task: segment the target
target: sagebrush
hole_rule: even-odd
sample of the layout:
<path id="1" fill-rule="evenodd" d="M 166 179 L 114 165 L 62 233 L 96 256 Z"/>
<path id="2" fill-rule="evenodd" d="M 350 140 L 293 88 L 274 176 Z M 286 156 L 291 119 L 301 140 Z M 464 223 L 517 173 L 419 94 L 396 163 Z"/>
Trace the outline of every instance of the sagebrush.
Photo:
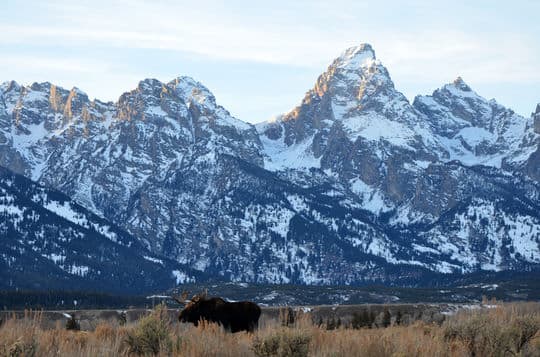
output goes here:
<path id="1" fill-rule="evenodd" d="M 180 324 L 171 320 L 164 306 L 159 306 L 153 311 L 135 323 L 121 324 L 101 322 L 91 331 L 80 331 L 76 329 L 67 329 L 68 325 L 58 323 L 55 329 L 41 329 L 41 313 L 27 313 L 24 317 L 7 319 L 0 328 L 0 356 L 227 356 L 440 356 L 540 356 L 540 303 L 512 303 L 460 312 L 447 318 L 442 324 L 428 323 L 419 321 L 407 326 L 402 325 L 400 319 L 383 314 L 381 323 L 376 324 L 368 312 L 362 312 L 352 317 L 349 325 L 330 319 L 311 318 L 308 314 L 295 316 L 283 315 L 275 321 L 267 320 L 256 333 L 241 333 L 231 334 L 215 324 L 201 323 L 197 328 L 190 324 Z"/>

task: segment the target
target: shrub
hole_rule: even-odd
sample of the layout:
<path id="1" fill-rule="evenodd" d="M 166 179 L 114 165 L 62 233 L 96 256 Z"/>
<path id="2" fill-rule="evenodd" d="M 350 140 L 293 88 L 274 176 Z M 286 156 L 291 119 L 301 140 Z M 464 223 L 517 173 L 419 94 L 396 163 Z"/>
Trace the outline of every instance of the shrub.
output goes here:
<path id="1" fill-rule="evenodd" d="M 65 328 L 68 330 L 79 331 L 80 329 L 80 325 L 78 321 L 76 320 L 74 315 L 71 315 L 69 319 L 67 320 Z"/>
<path id="2" fill-rule="evenodd" d="M 351 321 L 351 325 L 353 329 L 367 328 L 371 328 L 371 326 L 374 320 L 374 316 L 369 313 L 365 308 L 361 313 L 357 313 L 357 312 L 354 313 Z"/>
<path id="3" fill-rule="evenodd" d="M 35 356 L 36 354 L 37 345 L 35 341 L 24 341 L 23 338 L 19 338 L 19 339 L 9 346 L 6 346 L 4 351 L 5 352 L 1 354 L 12 357 L 28 357 Z"/>
<path id="4" fill-rule="evenodd" d="M 111 340 L 116 334 L 116 329 L 114 328 L 109 324 L 105 322 L 98 324 L 95 329 L 94 332 L 95 335 L 98 340 Z"/>
<path id="5" fill-rule="evenodd" d="M 398 310 L 396 313 L 396 315 L 394 323 L 396 325 L 400 325 L 402 321 L 402 314 L 401 310 Z"/>
<path id="6" fill-rule="evenodd" d="M 279 319 L 282 326 L 293 326 L 295 322 L 295 314 L 292 308 L 290 307 L 286 307 L 284 308 L 280 308 L 279 313 Z"/>
<path id="7" fill-rule="evenodd" d="M 156 355 L 164 350 L 171 350 L 172 342 L 169 332 L 170 332 L 170 322 L 168 317 L 166 308 L 164 305 L 160 305 L 149 315 L 141 319 L 133 329 L 126 334 L 125 342 L 128 347 L 129 352 L 141 355 L 153 354 Z"/>
<path id="8" fill-rule="evenodd" d="M 540 330 L 540 320 L 538 317 L 526 316 L 518 316 L 513 318 L 509 321 L 505 320 L 500 321 L 489 314 L 478 314 L 466 319 L 462 319 L 451 323 L 446 326 L 444 332 L 445 341 L 458 341 L 465 345 L 471 355 L 486 355 L 493 356 L 518 355 Z"/>
<path id="9" fill-rule="evenodd" d="M 274 356 L 279 357 L 300 357 L 307 356 L 309 351 L 309 344 L 312 338 L 304 332 L 291 330 L 283 330 L 263 338 L 256 338 L 253 340 L 252 347 L 253 352 L 258 356 L 263 357 L 270 357 Z"/>
<path id="10" fill-rule="evenodd" d="M 477 339 L 481 332 L 489 322 L 485 316 L 478 315 L 464 320 L 459 320 L 449 324 L 445 327 L 444 334 L 445 341 L 459 341 L 464 344 L 471 354 L 474 355 L 476 347 Z"/>
<path id="11" fill-rule="evenodd" d="M 391 315 L 388 309 L 386 308 L 385 307 L 383 314 L 382 321 L 382 325 L 383 327 L 387 327 L 390 326 L 391 322 Z"/>
<path id="12" fill-rule="evenodd" d="M 262 339 L 256 338 L 253 340 L 252 349 L 257 356 L 264 357 L 278 356 L 278 352 L 280 347 L 281 339 L 279 335 L 275 334 Z"/>
<path id="13" fill-rule="evenodd" d="M 540 330 L 540 319 L 530 316 L 523 316 L 517 318 L 512 324 L 509 332 L 512 348 L 516 353 L 520 353 L 523 349 L 535 336 Z"/>
<path id="14" fill-rule="evenodd" d="M 336 329 L 336 322 L 334 317 L 327 319 L 326 328 L 326 330 L 332 330 Z"/>

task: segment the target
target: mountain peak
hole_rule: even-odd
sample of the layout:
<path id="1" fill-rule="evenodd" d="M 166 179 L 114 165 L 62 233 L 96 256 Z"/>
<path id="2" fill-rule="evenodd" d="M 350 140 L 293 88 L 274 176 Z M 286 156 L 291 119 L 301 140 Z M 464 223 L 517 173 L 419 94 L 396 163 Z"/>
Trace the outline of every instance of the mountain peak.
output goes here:
<path id="1" fill-rule="evenodd" d="M 176 92 L 187 101 L 194 99 L 200 103 L 206 102 L 212 106 L 216 105 L 215 104 L 215 98 L 211 91 L 201 83 L 197 81 L 191 77 L 187 76 L 180 76 L 169 82 L 169 86 L 170 85 L 175 88 Z"/>
<path id="2" fill-rule="evenodd" d="M 201 92 L 206 92 L 209 94 L 211 94 L 210 90 L 201 83 L 197 81 L 191 77 L 187 76 L 180 76 L 169 82 L 169 84 L 176 88 L 177 90 L 182 91 L 185 95 L 189 95 L 195 90 Z"/>
<path id="3" fill-rule="evenodd" d="M 465 82 L 462 78 L 461 76 L 458 76 L 452 83 L 453 86 L 462 91 L 469 92 L 473 91 L 472 90 Z"/>
<path id="4" fill-rule="evenodd" d="M 3 92 L 7 92 L 14 89 L 17 90 L 19 90 L 21 86 L 15 81 L 13 80 L 9 81 L 7 81 L 0 84 L 0 91 Z"/>
<path id="5" fill-rule="evenodd" d="M 32 83 L 28 88 L 33 91 L 43 91 L 45 92 L 49 90 L 52 85 L 50 82 L 46 81 L 47 82 L 39 82 L 41 83 L 36 82 Z"/>
<path id="6" fill-rule="evenodd" d="M 142 91 L 151 91 L 156 89 L 157 88 L 161 89 L 162 85 L 164 84 L 160 81 L 156 79 L 152 78 L 147 78 L 140 81 L 139 82 L 137 88 Z"/>
<path id="7" fill-rule="evenodd" d="M 88 96 L 86 92 L 85 92 L 79 88 L 75 86 L 70 90 L 70 95 L 73 96 L 79 96 L 86 97 Z"/>
<path id="8" fill-rule="evenodd" d="M 170 82 L 176 84 L 174 85 L 183 84 L 188 84 L 192 86 L 202 86 L 202 84 L 191 77 L 189 76 L 179 76 L 177 77 Z"/>
<path id="9" fill-rule="evenodd" d="M 375 52 L 370 44 L 365 43 L 357 46 L 351 47 L 347 49 L 338 57 L 337 61 L 340 67 L 348 67 L 357 68 L 366 66 L 372 64 L 376 59 Z"/>

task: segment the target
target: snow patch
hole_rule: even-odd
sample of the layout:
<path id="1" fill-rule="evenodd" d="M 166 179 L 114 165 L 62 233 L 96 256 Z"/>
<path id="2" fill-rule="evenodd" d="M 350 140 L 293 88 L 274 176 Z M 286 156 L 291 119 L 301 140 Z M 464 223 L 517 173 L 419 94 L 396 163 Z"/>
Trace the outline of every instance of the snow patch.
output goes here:
<path id="1" fill-rule="evenodd" d="M 188 275 L 183 272 L 179 270 L 173 270 L 172 272 L 172 276 L 175 278 L 177 286 L 179 284 L 181 284 L 193 281 Z"/>
<path id="2" fill-rule="evenodd" d="M 163 261 L 159 259 L 149 256 L 143 256 L 144 259 L 151 262 L 158 264 L 163 265 Z"/>
<path id="3" fill-rule="evenodd" d="M 384 140 L 393 145 L 402 147 L 411 150 L 415 150 L 408 144 L 415 139 L 414 138 L 416 134 L 407 126 L 399 122 L 393 121 L 377 113 L 367 113 L 367 114 L 354 117 L 343 120 L 343 125 L 351 141 L 355 142 L 359 136 L 369 141 L 377 141 Z"/>
<path id="4" fill-rule="evenodd" d="M 271 171 L 275 171 L 287 169 L 299 169 L 320 168 L 320 158 L 315 158 L 311 150 L 313 138 L 306 139 L 302 142 L 287 146 L 284 142 L 283 136 L 277 140 L 273 140 L 262 134 L 261 138 L 261 142 L 263 146 L 264 158 L 264 168 Z"/>
<path id="5" fill-rule="evenodd" d="M 353 179 L 349 182 L 352 192 L 358 195 L 362 200 L 361 207 L 374 213 L 378 214 L 382 212 L 386 212 L 392 209 L 394 207 L 390 204 L 385 202 L 384 197 L 380 191 L 368 185 L 358 178 Z"/>

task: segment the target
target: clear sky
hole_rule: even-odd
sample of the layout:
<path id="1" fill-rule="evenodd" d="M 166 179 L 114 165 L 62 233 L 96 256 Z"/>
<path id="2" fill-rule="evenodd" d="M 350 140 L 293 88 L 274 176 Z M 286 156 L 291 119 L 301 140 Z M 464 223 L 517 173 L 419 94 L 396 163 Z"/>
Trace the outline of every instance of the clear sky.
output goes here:
<path id="1" fill-rule="evenodd" d="M 140 80 L 148 77 L 168 81 L 180 75 L 188 75 L 203 83 L 215 94 L 217 101 L 237 117 L 245 121 L 258 122 L 294 108 L 319 75 L 346 48 L 366 42 L 372 45 L 378 57 L 388 69 L 398 89 L 412 100 L 416 94 L 426 94 L 460 76 L 483 97 L 492 98 L 528 117 L 540 99 L 540 0 L 401 1 L 344 1 L 338 0 L 314 1 L 210 1 L 128 0 L 124 1 L 0 0 L 0 82 L 13 79 L 24 84 L 47 81 L 69 88 L 77 86 L 93 98 L 115 101 L 121 93 L 134 88 Z"/>

